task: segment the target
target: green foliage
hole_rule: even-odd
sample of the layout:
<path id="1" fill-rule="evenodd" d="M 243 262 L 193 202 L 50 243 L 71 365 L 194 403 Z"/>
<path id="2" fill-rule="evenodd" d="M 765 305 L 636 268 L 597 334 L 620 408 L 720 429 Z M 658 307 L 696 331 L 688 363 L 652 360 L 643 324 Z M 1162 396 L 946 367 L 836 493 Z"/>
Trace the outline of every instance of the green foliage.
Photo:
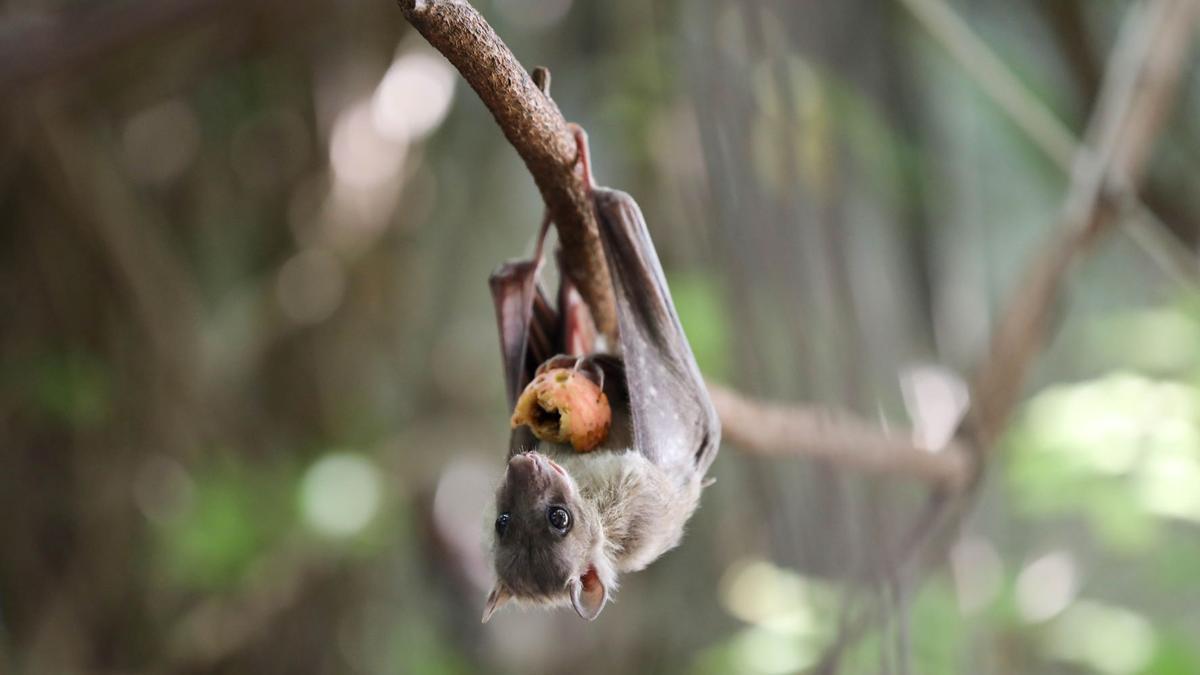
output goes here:
<path id="1" fill-rule="evenodd" d="M 910 633 L 912 637 L 912 652 L 915 671 L 932 675 L 952 675 L 963 672 L 966 661 L 963 657 L 964 648 L 969 644 L 968 624 L 961 613 L 955 593 L 944 578 L 936 578 L 923 586 L 913 602 Z"/>
<path id="2" fill-rule="evenodd" d="M 1075 599 L 1035 635 L 1040 658 L 1068 663 L 1089 673 L 1194 673 L 1199 655 L 1193 642 L 1179 640 L 1162 602 L 1183 590 L 1194 588 L 1200 566 L 1200 546 L 1194 539 L 1200 523 L 1200 393 L 1194 373 L 1197 366 L 1197 325 L 1189 302 L 1171 306 L 1106 315 L 1092 320 L 1085 335 L 1085 358 L 1125 368 L 1075 383 L 1049 387 L 1031 397 L 1005 440 L 1005 484 L 1008 500 L 1030 526 L 1060 521 L 1082 521 L 1103 554 L 1091 566 L 1102 567 L 1106 556 L 1124 567 L 1131 560 L 1144 560 L 1122 584 L 1140 589 L 1133 604 L 1121 604 L 1095 598 Z M 1102 595 L 1113 592 L 1100 585 L 1095 589 Z"/>
<path id="3" fill-rule="evenodd" d="M 677 311 L 701 370 L 705 375 L 717 378 L 729 377 L 729 319 L 721 298 L 719 282 L 709 274 L 682 274 L 670 276 L 669 284 Z"/>
<path id="4" fill-rule="evenodd" d="M 1189 384 L 1167 380 L 1156 380 L 1130 373 L 1116 373 L 1078 384 L 1053 387 L 1032 398 L 1006 444 L 1010 451 L 1008 482 L 1016 503 L 1028 515 L 1077 514 L 1086 518 L 1096 535 L 1113 548 L 1132 552 L 1144 550 L 1158 540 L 1158 521 L 1165 518 L 1200 522 L 1200 493 L 1194 489 L 1200 476 L 1200 393 Z"/>
<path id="5" fill-rule="evenodd" d="M 387 672 L 418 673 L 434 675 L 465 675 L 475 671 L 464 656 L 450 647 L 448 637 L 437 632 L 427 622 L 408 620 L 397 624 L 389 641 L 388 653 L 391 664 Z"/>
<path id="6" fill-rule="evenodd" d="M 250 465 L 234 465 L 221 462 L 195 472 L 193 496 L 178 517 L 160 526 L 156 533 L 163 568 L 172 581 L 184 587 L 198 589 L 219 589 L 237 585 L 261 558 L 285 541 L 294 526 L 295 514 L 288 496 L 293 487 L 289 469 L 278 466 L 256 468 Z"/>
<path id="7" fill-rule="evenodd" d="M 110 415 L 112 404 L 112 387 L 110 371 L 105 363 L 94 354 L 80 349 L 45 354 L 23 367 L 14 368 L 16 377 L 11 381 L 31 383 L 27 396 L 36 409 L 67 427 L 93 427 L 106 421 Z"/>
<path id="8" fill-rule="evenodd" d="M 1171 630 L 1160 638 L 1158 648 L 1149 664 L 1141 671 L 1142 675 L 1193 675 L 1200 672 L 1200 651 L 1193 636 L 1186 636 L 1175 630 Z"/>

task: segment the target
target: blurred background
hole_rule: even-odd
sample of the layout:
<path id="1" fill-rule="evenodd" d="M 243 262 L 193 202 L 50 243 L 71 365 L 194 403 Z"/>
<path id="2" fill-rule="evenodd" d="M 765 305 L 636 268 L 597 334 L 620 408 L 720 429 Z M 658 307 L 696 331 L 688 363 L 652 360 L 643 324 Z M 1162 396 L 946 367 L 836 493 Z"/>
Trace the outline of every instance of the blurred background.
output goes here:
<path id="1" fill-rule="evenodd" d="M 753 459 L 726 447 L 686 542 L 625 585 L 594 625 L 568 614 L 505 610 L 485 627 L 478 620 L 490 581 L 483 511 L 503 464 L 508 428 L 487 275 L 501 260 L 528 254 L 542 210 L 534 183 L 477 98 L 388 2 L 197 0 L 11 0 L 0 4 L 0 585 L 0 673 L 797 673 L 816 664 L 847 619 L 847 602 L 868 603 L 877 619 L 841 656 L 843 672 L 1188 674 L 1200 672 L 1200 311 L 1192 276 L 1200 223 L 1200 72 L 1189 62 L 1175 113 L 1154 153 L 1142 198 L 1153 217 L 1123 226 L 1076 269 L 1049 344 L 968 522 L 916 587 L 895 583 L 891 561 L 921 512 L 928 487 L 897 477 L 865 477 L 801 459 Z M 673 1 L 479 0 L 475 3 L 527 66 L 548 65 L 559 107 L 589 130 L 599 182 L 631 191 L 644 208 L 687 330 L 706 376 L 761 397 L 842 405 L 885 425 L 908 426 L 914 380 L 968 373 L 985 345 L 1000 303 L 1053 227 L 1066 184 L 1072 137 L 1083 130 L 1126 3 L 1111 0 Z"/>

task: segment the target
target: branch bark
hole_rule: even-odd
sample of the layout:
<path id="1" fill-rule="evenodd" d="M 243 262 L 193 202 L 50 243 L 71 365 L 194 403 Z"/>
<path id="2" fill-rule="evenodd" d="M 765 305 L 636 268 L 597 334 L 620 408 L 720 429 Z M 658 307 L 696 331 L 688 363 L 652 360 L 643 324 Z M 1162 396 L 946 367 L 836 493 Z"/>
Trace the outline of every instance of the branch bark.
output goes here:
<path id="1" fill-rule="evenodd" d="M 590 307 L 599 329 L 612 338 L 616 335 L 616 317 L 608 271 L 604 261 L 593 212 L 583 185 L 576 171 L 577 153 L 574 137 L 557 105 L 543 92 L 484 18 L 464 0 L 399 0 L 400 9 L 416 30 L 455 66 L 489 109 L 508 140 L 521 156 L 534 179 L 555 224 L 562 244 L 566 269 Z"/>
<path id="2" fill-rule="evenodd" d="M 710 396 L 721 420 L 724 439 L 736 446 L 763 456 L 795 456 L 799 454 L 868 473 L 909 477 L 926 481 L 953 491 L 965 487 L 971 474 L 968 456 L 961 444 L 953 440 L 944 447 L 936 449 L 919 448 L 905 431 L 889 434 L 870 422 L 839 409 L 816 406 L 786 405 L 752 400 L 735 391 L 709 382 Z"/>

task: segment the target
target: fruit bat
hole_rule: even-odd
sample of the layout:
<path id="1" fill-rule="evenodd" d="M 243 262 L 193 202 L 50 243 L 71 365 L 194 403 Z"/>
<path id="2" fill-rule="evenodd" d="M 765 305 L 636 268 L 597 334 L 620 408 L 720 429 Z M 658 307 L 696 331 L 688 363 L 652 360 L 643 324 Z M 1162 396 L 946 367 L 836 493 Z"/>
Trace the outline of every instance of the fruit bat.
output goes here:
<path id="1" fill-rule="evenodd" d="M 582 618 L 594 621 L 617 588 L 619 574 L 641 570 L 680 542 L 685 525 L 695 509 L 719 445 L 720 425 L 679 320 L 641 210 L 628 194 L 592 184 L 585 134 L 576 128 L 580 162 L 595 214 L 616 308 L 620 336 L 612 346 L 595 329 L 590 312 L 563 266 L 557 302 L 553 305 L 538 281 L 549 218 L 543 221 L 532 259 L 504 263 L 488 280 L 495 305 L 510 410 L 535 375 L 554 367 L 582 373 L 599 384 L 611 407 L 611 427 L 596 449 L 581 454 L 568 444 L 538 440 L 526 425 L 512 429 L 505 472 L 496 494 L 492 553 L 497 581 L 486 601 L 483 622 L 509 601 L 548 606 L 571 605 Z M 552 427 L 560 422 L 558 411 L 541 411 L 541 422 Z"/>

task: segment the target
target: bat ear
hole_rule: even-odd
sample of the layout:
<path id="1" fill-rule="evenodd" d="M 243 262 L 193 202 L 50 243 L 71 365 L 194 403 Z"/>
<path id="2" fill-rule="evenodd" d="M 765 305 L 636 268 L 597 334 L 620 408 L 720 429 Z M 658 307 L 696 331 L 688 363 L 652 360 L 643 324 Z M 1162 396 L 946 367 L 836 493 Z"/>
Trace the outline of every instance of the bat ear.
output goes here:
<path id="1" fill-rule="evenodd" d="M 595 566 L 589 566 L 586 573 L 579 577 L 572 578 L 569 584 L 573 606 L 579 616 L 589 621 L 595 620 L 602 610 L 608 599 L 608 587 L 597 572 Z"/>
<path id="2" fill-rule="evenodd" d="M 482 616 L 481 623 L 487 623 L 495 612 L 510 600 L 512 596 L 510 591 L 498 580 L 496 584 L 488 596 Z"/>

